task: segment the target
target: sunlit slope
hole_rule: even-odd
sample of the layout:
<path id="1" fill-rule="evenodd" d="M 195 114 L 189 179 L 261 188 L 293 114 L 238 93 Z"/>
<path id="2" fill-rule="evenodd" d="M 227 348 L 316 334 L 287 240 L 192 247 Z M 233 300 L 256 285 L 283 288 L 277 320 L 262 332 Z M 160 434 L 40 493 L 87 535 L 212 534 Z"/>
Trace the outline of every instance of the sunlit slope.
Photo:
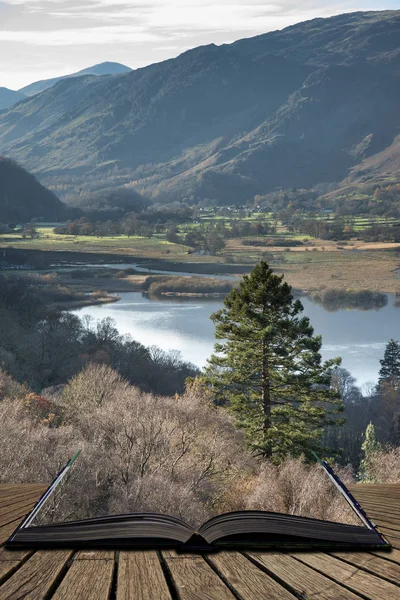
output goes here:
<path id="1" fill-rule="evenodd" d="M 400 93 L 400 11 L 349 14 L 306 22 L 283 30 L 221 46 L 209 45 L 189 51 L 176 58 L 119 76 L 66 80 L 0 115 L 0 144 L 7 152 L 45 179 L 51 174 L 70 174 L 80 179 L 100 168 L 102 173 L 115 173 L 115 167 L 125 174 L 125 182 L 134 181 L 139 192 L 163 200 L 210 197 L 227 202 L 247 200 L 256 193 L 264 193 L 279 187 L 309 187 L 320 182 L 340 181 L 361 164 L 391 147 L 400 127 L 399 97 Z"/>

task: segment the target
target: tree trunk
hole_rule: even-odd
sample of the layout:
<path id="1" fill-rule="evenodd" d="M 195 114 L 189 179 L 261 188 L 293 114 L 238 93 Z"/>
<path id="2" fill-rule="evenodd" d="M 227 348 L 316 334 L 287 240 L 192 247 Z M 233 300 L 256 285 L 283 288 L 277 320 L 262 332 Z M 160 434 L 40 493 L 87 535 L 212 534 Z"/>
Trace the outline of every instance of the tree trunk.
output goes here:
<path id="1" fill-rule="evenodd" d="M 267 433 L 271 426 L 271 406 L 270 383 L 270 379 L 268 357 L 267 349 L 265 340 L 263 340 L 262 345 L 262 381 L 261 383 L 262 387 L 261 391 L 262 397 L 262 404 L 264 417 L 263 422 L 263 434 L 264 440 Z M 264 452 L 266 456 L 271 454 L 270 450 Z"/>

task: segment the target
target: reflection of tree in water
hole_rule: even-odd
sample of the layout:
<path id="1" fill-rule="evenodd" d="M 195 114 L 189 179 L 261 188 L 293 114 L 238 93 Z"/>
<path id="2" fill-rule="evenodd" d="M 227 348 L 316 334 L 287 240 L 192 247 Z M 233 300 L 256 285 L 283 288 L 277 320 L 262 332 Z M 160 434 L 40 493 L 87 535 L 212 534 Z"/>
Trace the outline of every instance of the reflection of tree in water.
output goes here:
<path id="1" fill-rule="evenodd" d="M 388 296 L 384 293 L 367 290 L 356 291 L 350 290 L 330 289 L 330 288 L 315 292 L 309 295 L 309 299 L 313 302 L 322 306 L 327 312 L 335 312 L 342 309 L 366 310 L 378 310 L 384 307 L 388 304 Z M 400 306 L 400 296 L 397 305 Z"/>

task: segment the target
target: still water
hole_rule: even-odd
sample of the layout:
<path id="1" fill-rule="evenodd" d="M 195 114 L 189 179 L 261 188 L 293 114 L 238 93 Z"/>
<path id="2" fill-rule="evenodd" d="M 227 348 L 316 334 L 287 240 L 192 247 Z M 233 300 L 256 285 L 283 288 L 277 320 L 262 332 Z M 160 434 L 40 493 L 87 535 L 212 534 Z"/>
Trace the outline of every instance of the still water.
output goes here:
<path id="1" fill-rule="evenodd" d="M 130 333 L 133 338 L 146 345 L 156 345 L 165 350 L 179 350 L 183 359 L 202 367 L 212 352 L 214 341 L 214 326 L 210 319 L 210 314 L 222 307 L 222 299 L 200 299 L 178 298 L 158 300 L 152 300 L 144 296 L 139 292 L 120 293 L 121 300 L 117 303 L 86 307 L 73 311 L 77 316 L 90 315 L 96 319 L 112 317 L 121 333 Z M 339 310 L 335 312 L 328 312 L 306 298 L 302 298 L 305 314 L 309 317 L 316 333 L 321 334 L 323 339 L 322 355 L 324 359 L 342 356 L 342 366 L 349 370 L 357 380 L 357 384 L 361 386 L 369 382 L 376 383 L 380 366 L 379 359 L 383 357 L 384 348 L 389 338 L 400 339 L 400 308 L 393 307 L 393 297 L 389 296 L 388 305 L 379 310 Z"/>

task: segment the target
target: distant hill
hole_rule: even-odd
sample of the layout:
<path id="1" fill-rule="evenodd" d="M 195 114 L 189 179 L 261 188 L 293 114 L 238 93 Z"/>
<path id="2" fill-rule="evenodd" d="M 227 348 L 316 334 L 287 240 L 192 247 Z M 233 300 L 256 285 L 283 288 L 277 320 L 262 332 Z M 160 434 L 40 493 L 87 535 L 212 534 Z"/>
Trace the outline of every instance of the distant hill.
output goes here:
<path id="1" fill-rule="evenodd" d="M 75 73 L 68 75 L 35 82 L 20 89 L 19 92 L 24 94 L 26 96 L 31 96 L 51 87 L 62 79 L 87 75 L 96 75 L 96 76 L 120 74 L 129 72 L 131 69 L 123 64 L 112 62 L 105 62 L 89 67 Z"/>
<path id="2" fill-rule="evenodd" d="M 0 111 L 7 108 L 27 97 L 24 93 L 17 91 L 12 90 L 5 87 L 0 87 Z"/>
<path id="3" fill-rule="evenodd" d="M 13 222 L 19 223 L 29 221 L 33 218 L 41 218 L 45 220 L 59 220 L 64 219 L 68 216 L 68 211 L 64 204 L 51 192 L 39 183 L 36 178 L 12 160 L 0 156 L 0 222 L 4 223 Z"/>
<path id="4" fill-rule="evenodd" d="M 191 50 L 175 58 L 118 76 L 70 78 L 0 114 L 0 146 L 30 169 L 40 174 L 41 180 L 50 186 L 61 183 L 66 195 L 71 196 L 79 185 L 80 194 L 95 189 L 133 185 L 138 193 L 158 201 L 213 199 L 226 203 L 243 202 L 258 194 L 289 187 L 308 188 L 319 183 L 336 182 L 349 178 L 354 182 L 392 181 L 400 178 L 399 144 L 396 140 L 400 130 L 400 11 L 352 13 L 324 19 L 316 19 L 278 31 L 220 46 L 212 44 Z"/>

